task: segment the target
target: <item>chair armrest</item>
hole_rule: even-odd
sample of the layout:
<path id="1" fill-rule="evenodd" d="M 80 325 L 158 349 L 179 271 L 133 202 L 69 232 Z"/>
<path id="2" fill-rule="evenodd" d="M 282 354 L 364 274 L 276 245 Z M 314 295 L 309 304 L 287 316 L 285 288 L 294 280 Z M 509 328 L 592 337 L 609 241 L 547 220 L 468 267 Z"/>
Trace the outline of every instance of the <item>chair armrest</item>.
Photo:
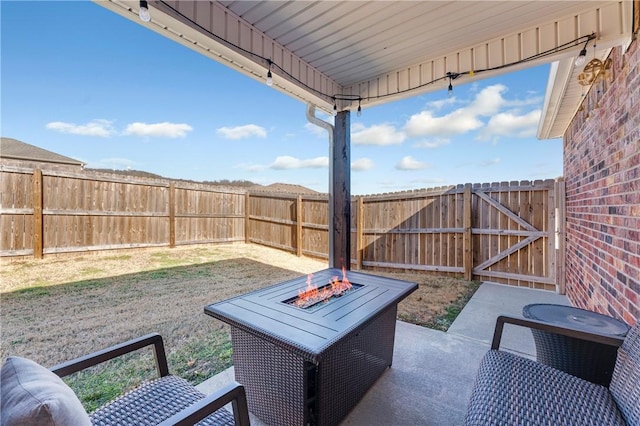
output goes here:
<path id="1" fill-rule="evenodd" d="M 153 345 L 157 370 L 160 377 L 169 375 L 167 360 L 162 337 L 157 333 L 151 333 L 92 353 L 60 364 L 50 368 L 51 371 L 61 377 L 83 370 L 87 368 L 118 357 L 151 345 Z"/>
<path id="2" fill-rule="evenodd" d="M 208 395 L 204 398 L 185 409 L 162 422 L 159 426 L 190 426 L 200 421 L 232 401 L 234 418 L 236 426 L 249 426 L 250 422 L 245 390 L 243 386 L 235 382 Z"/>
<path id="3" fill-rule="evenodd" d="M 545 322 L 517 317 L 505 316 L 499 316 L 497 319 L 491 347 L 492 350 L 498 350 L 500 345 L 504 324 L 507 323 L 530 328 L 558 334 L 574 338 L 608 345 L 618 347 L 622 345 L 624 338 L 616 336 L 594 333 L 567 327 L 562 327 Z"/>

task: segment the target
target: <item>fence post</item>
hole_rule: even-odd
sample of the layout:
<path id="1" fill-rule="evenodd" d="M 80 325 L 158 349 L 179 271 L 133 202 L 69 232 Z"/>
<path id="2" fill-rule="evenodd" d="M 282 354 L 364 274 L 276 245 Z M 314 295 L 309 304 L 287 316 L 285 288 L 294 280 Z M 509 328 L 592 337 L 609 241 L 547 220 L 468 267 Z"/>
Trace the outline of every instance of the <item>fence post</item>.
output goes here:
<path id="1" fill-rule="evenodd" d="M 176 244 L 176 234 L 175 236 L 176 231 L 175 227 L 176 223 L 175 212 L 176 203 L 175 190 L 175 184 L 171 181 L 169 188 L 169 244 L 170 248 L 174 248 Z"/>
<path id="2" fill-rule="evenodd" d="M 245 196 L 245 228 L 244 226 L 245 242 L 246 244 L 250 243 L 250 193 L 246 191 Z"/>
<path id="3" fill-rule="evenodd" d="M 565 281 L 566 239 L 566 190 L 564 178 L 561 177 L 555 180 L 554 188 L 555 194 L 556 218 L 555 241 L 556 268 L 555 272 L 556 278 L 556 292 L 564 295 L 566 291 L 565 287 L 566 283 Z"/>
<path id="4" fill-rule="evenodd" d="M 469 281 L 472 280 L 473 261 L 472 252 L 472 197 L 471 184 L 467 183 L 464 189 L 464 211 L 463 226 L 464 230 L 463 237 L 463 256 L 464 278 Z"/>
<path id="5" fill-rule="evenodd" d="M 361 271 L 362 267 L 363 257 L 364 251 L 364 242 L 363 238 L 364 232 L 364 199 L 361 195 L 357 199 L 357 205 L 356 228 L 356 268 Z"/>
<path id="6" fill-rule="evenodd" d="M 42 171 L 39 169 L 34 169 L 33 176 L 33 222 L 34 226 L 33 235 L 33 246 L 34 258 L 39 259 L 43 259 L 43 180 Z"/>
<path id="7" fill-rule="evenodd" d="M 296 202 L 296 253 L 298 257 L 302 257 L 302 249 L 303 227 L 302 200 L 302 196 L 298 194 Z"/>

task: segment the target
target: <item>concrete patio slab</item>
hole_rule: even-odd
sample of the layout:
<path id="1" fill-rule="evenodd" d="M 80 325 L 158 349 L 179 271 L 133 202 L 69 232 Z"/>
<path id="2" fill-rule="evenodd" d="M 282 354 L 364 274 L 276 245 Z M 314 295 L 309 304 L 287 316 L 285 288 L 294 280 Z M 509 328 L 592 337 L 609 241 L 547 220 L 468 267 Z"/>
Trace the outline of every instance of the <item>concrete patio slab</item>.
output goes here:
<path id="1" fill-rule="evenodd" d="M 447 425 L 460 424 L 464 418 L 467 403 L 478 366 L 487 349 L 485 344 L 442 332 L 402 322 L 397 322 L 393 367 L 387 370 L 341 424 L 346 425 L 386 425 L 390 426 L 423 425 Z"/>
<path id="2" fill-rule="evenodd" d="M 504 314 L 521 316 L 522 307 L 530 303 L 543 303 L 570 304 L 566 297 L 552 292 L 487 283 L 483 283 L 446 333 L 398 321 L 396 325 L 396 335 L 393 365 L 387 370 L 343 421 L 341 425 L 357 426 L 458 425 L 463 422 L 467 404 L 480 361 L 489 348 L 497 316 Z M 519 327 L 506 325 L 503 336 L 504 348 L 534 358 L 535 347 L 529 330 Z M 233 366 L 197 386 L 203 393 L 210 393 L 234 380 Z M 259 419 L 251 414 L 251 425 L 260 426 L 266 425 Z"/>
<path id="3" fill-rule="evenodd" d="M 483 283 L 450 327 L 448 333 L 460 336 L 471 340 L 475 340 L 490 345 L 493 335 L 496 319 L 500 315 L 522 316 L 522 309 L 525 305 L 533 303 L 544 303 L 570 305 L 568 298 L 563 295 L 548 291 L 488 283 Z M 521 327 L 510 325 L 506 325 L 503 331 L 502 348 L 523 355 L 535 356 L 535 345 L 530 331 Z"/>

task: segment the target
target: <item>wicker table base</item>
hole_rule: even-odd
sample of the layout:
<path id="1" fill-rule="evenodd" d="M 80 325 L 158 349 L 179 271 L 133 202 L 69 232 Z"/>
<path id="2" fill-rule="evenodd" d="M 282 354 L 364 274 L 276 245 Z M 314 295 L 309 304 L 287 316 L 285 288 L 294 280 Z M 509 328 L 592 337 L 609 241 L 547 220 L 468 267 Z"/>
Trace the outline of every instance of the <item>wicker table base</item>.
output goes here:
<path id="1" fill-rule="evenodd" d="M 392 362 L 395 327 L 396 305 L 383 314 L 350 333 L 325 352 L 316 364 L 282 347 L 234 327 L 232 328 L 233 358 L 236 381 L 245 385 L 250 410 L 269 425 L 336 425 L 345 417 Z"/>

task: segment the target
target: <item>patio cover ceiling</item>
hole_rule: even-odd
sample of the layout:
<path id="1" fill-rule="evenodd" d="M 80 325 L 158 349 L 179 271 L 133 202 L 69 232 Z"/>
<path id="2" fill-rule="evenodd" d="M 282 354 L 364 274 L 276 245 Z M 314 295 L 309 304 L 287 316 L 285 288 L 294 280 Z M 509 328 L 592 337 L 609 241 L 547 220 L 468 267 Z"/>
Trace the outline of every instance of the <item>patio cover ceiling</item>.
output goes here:
<path id="1" fill-rule="evenodd" d="M 596 34 L 596 56 L 603 58 L 612 47 L 631 41 L 632 1 L 506 1 L 219 1 L 189 0 L 172 1 L 154 0 L 148 2 L 152 20 L 146 24 L 138 18 L 139 1 L 115 0 L 95 0 L 101 5 L 255 79 L 264 81 L 270 67 L 275 89 L 326 111 L 352 109 L 384 103 L 436 90 L 446 90 L 450 81 L 447 73 L 458 76 L 452 84 L 461 84 L 536 65 L 557 61 L 552 68 L 538 137 L 561 137 L 581 102 L 582 87 L 576 81 L 577 70 L 571 64 L 585 44 L 587 35 Z M 588 44 L 588 58 L 594 55 L 593 40 Z"/>

